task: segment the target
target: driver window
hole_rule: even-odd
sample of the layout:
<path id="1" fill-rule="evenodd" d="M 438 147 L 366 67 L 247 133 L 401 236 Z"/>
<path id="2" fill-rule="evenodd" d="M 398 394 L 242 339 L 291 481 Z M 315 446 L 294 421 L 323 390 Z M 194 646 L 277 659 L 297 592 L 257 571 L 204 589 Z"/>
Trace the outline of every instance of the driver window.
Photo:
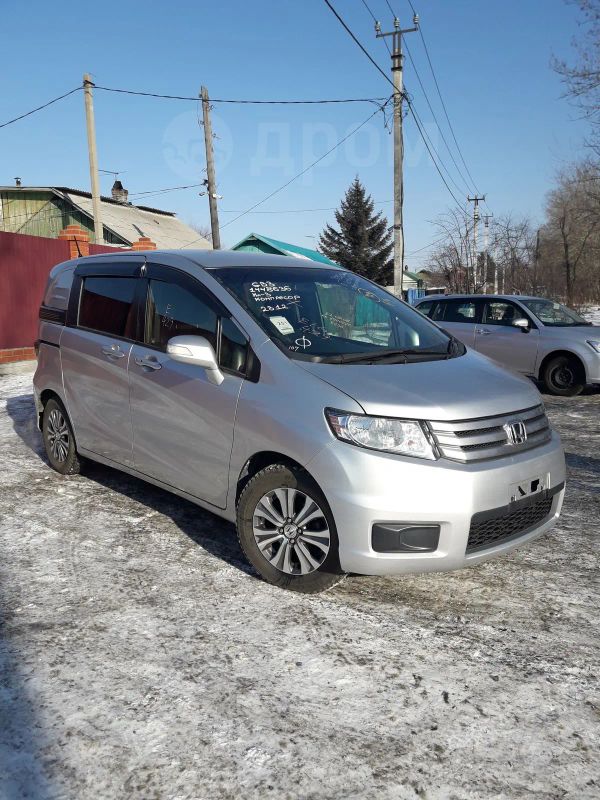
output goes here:
<path id="1" fill-rule="evenodd" d="M 511 303 L 503 301 L 487 302 L 484 309 L 483 323 L 489 325 L 493 325 L 512 326 L 514 319 L 523 318 L 524 314 L 521 312 Z"/>
<path id="2" fill-rule="evenodd" d="M 216 351 L 217 315 L 211 304 L 203 297 L 201 291 L 193 292 L 177 284 L 156 280 L 149 280 L 146 321 L 146 343 L 165 350 L 169 339 L 181 335 L 193 335 L 206 337 Z"/>

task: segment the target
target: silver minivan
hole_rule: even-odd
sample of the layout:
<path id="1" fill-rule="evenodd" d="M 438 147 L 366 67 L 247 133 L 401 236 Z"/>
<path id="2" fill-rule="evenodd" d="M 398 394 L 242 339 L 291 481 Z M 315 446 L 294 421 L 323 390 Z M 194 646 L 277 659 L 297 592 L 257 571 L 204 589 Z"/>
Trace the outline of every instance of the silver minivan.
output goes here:
<path id="1" fill-rule="evenodd" d="M 501 369 L 378 286 L 346 270 L 291 258 L 234 252 L 157 251 L 150 253 L 121 252 L 69 261 L 52 269 L 40 313 L 38 364 L 33 383 L 38 417 L 50 465 L 63 474 L 77 473 L 84 459 L 92 459 L 161 486 L 237 524 L 241 548 L 258 573 L 272 584 L 303 592 L 324 590 L 348 572 L 382 575 L 457 569 L 509 551 L 549 531 L 561 511 L 566 464 L 558 435 L 550 428 L 539 393 L 531 382 Z"/>
<path id="2" fill-rule="evenodd" d="M 452 295 L 424 297 L 415 304 L 417 308 L 463 342 L 506 367 L 539 380 L 550 393 L 561 396 L 574 396 L 580 393 L 587 384 L 600 384 L 600 327 L 595 326 L 567 307 L 551 300 L 532 296 Z"/>

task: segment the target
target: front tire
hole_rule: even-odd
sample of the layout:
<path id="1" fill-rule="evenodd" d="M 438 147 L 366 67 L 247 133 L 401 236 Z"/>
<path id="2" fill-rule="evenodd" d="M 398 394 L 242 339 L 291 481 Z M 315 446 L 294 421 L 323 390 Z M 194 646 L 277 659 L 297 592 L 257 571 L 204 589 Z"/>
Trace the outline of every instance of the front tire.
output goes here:
<path id="1" fill-rule="evenodd" d="M 554 395 L 568 397 L 576 396 L 580 394 L 585 387 L 585 377 L 580 363 L 574 358 L 567 355 L 559 355 L 549 361 L 546 365 L 543 371 L 543 383 L 548 392 Z"/>
<path id="2" fill-rule="evenodd" d="M 264 580 L 279 587 L 303 593 L 321 592 L 333 586 L 343 578 L 338 555 L 338 539 L 334 520 L 325 497 L 307 473 L 300 468 L 276 463 L 261 470 L 244 487 L 237 506 L 237 528 L 240 545 L 246 557 Z"/>
<path id="3" fill-rule="evenodd" d="M 57 400 L 52 398 L 45 404 L 42 421 L 42 433 L 47 457 L 52 468 L 63 475 L 78 474 L 81 469 L 81 463 L 76 450 L 76 445 L 72 427 L 67 413 L 62 404 Z"/>

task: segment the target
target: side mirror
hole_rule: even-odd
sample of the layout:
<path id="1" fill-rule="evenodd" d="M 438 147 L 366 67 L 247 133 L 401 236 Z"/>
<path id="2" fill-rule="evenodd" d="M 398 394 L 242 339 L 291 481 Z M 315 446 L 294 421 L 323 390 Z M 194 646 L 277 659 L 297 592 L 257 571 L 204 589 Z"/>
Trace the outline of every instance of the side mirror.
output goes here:
<path id="1" fill-rule="evenodd" d="M 190 364 L 204 368 L 207 372 L 208 379 L 216 385 L 222 383 L 224 377 L 218 365 L 215 352 L 212 346 L 204 336 L 183 335 L 171 338 L 167 344 L 167 354 L 175 361 L 186 364 Z"/>
<path id="2" fill-rule="evenodd" d="M 519 328 L 524 332 L 528 332 L 530 327 L 529 319 L 523 318 L 518 318 L 512 321 L 512 326 Z"/>

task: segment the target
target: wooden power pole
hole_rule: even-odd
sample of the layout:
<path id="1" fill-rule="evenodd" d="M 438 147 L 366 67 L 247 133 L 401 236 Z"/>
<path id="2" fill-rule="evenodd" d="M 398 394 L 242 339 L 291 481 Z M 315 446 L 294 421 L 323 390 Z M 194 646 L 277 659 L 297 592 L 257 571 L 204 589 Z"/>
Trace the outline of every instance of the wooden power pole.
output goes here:
<path id="1" fill-rule="evenodd" d="M 213 140 L 212 130 L 210 116 L 210 108 L 207 88 L 203 86 L 201 89 L 201 95 L 203 114 L 203 120 L 207 170 L 207 179 L 205 182 L 209 203 L 209 207 L 213 249 L 221 249 L 218 215 L 214 159 Z"/>
<path id="2" fill-rule="evenodd" d="M 403 68 L 402 35 L 419 30 L 419 16 L 415 14 L 413 18 L 414 27 L 407 29 L 401 29 L 399 18 L 394 18 L 394 31 L 382 33 L 379 21 L 375 23 L 376 38 L 392 37 L 392 48 L 391 52 L 394 93 L 393 117 L 394 127 L 394 240 L 394 293 L 402 299 L 403 295 L 404 249 L 403 208 L 404 193 L 403 174 L 403 158 L 404 154 L 402 105 L 403 101 Z"/>
<path id="3" fill-rule="evenodd" d="M 103 244 L 104 242 L 101 214 L 100 189 L 96 145 L 95 126 L 92 89 L 94 85 L 89 74 L 87 72 L 83 77 L 83 83 L 89 160 L 95 239 L 95 244 Z"/>

